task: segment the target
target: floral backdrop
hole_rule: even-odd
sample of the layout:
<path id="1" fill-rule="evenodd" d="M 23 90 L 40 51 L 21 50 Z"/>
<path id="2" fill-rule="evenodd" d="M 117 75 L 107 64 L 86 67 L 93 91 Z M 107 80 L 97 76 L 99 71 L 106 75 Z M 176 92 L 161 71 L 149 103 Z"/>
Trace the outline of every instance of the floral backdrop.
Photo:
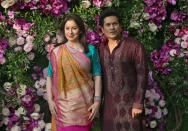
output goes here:
<path id="1" fill-rule="evenodd" d="M 150 71 L 148 75 L 148 86 L 145 95 L 145 108 L 144 112 L 145 116 L 145 125 L 148 130 L 157 131 L 171 130 L 178 131 L 186 131 L 188 118 L 188 0 L 128 0 L 124 1 L 120 0 L 0 0 L 1 5 L 0 8 L 0 130 L 21 131 L 47 131 L 51 129 L 50 114 L 46 98 L 46 72 L 49 58 L 48 53 L 52 45 L 63 41 L 61 30 L 61 23 L 65 15 L 69 13 L 74 13 L 78 14 L 83 18 L 87 32 L 87 42 L 97 47 L 105 37 L 102 35 L 99 23 L 99 15 L 102 10 L 107 7 L 114 7 L 119 11 L 123 21 L 123 35 L 127 37 L 132 36 L 136 38 L 143 43 L 146 49 L 148 57 Z"/>

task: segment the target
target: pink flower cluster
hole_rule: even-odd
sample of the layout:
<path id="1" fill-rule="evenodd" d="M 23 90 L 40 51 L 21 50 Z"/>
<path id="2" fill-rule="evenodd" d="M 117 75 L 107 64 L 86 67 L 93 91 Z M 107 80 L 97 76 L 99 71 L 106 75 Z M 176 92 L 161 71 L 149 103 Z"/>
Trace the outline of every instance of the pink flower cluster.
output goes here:
<path id="1" fill-rule="evenodd" d="M 149 21 L 151 23 L 153 23 L 158 26 L 156 27 L 159 29 L 163 28 L 162 27 L 162 26 L 161 22 L 165 20 L 166 18 L 167 13 L 166 10 L 166 6 L 165 8 L 164 4 L 162 0 L 144 0 L 145 5 L 146 4 L 144 8 L 145 12 L 145 13 L 149 13 L 150 16 Z"/>
<path id="2" fill-rule="evenodd" d="M 34 73 L 33 72 L 32 76 L 35 81 L 35 82 L 34 86 L 37 92 L 38 97 L 39 96 L 40 96 L 44 97 L 42 98 L 46 100 L 46 95 L 47 97 L 46 92 L 46 84 L 47 72 L 47 68 L 44 68 L 42 71 L 41 67 L 37 66 L 35 66 L 33 67 Z"/>
<path id="3" fill-rule="evenodd" d="M 113 0 L 93 0 L 93 4 L 98 7 L 100 8 L 103 7 L 108 7 L 112 5 Z M 90 1 L 91 1 L 92 0 L 90 0 Z"/>
<path id="4" fill-rule="evenodd" d="M 70 9 L 69 7 L 68 9 L 68 2 L 70 2 L 73 0 L 49 0 L 51 1 L 47 0 L 39 0 L 40 5 L 39 6 L 38 8 L 43 10 L 42 11 L 42 12 L 48 15 L 51 14 L 57 17 L 59 17 L 64 13 Z"/>
<path id="5" fill-rule="evenodd" d="M 174 41 L 178 46 L 179 44 L 179 46 L 181 50 L 178 57 L 185 57 L 185 60 L 187 61 L 185 61 L 188 65 L 188 26 L 186 26 L 182 29 L 176 29 L 176 30 L 174 34 L 176 37 Z"/>
<path id="6" fill-rule="evenodd" d="M 6 61 L 5 56 L 4 58 L 5 52 L 5 51 L 8 47 L 8 40 L 7 40 L 3 39 L 5 40 L 0 40 L 0 64 L 4 64 Z"/>
<path id="7" fill-rule="evenodd" d="M 16 31 L 16 35 L 14 35 L 10 36 L 9 41 L 9 45 L 10 47 L 14 47 L 14 51 L 17 52 L 22 52 L 23 50 L 28 53 L 29 53 L 28 56 L 29 59 L 32 60 L 34 59 L 35 55 L 33 52 L 31 52 L 33 48 L 33 46 L 34 34 L 30 35 L 31 31 L 32 31 L 31 28 L 34 24 L 35 23 L 28 23 L 23 19 L 16 19 L 13 25 L 13 29 L 17 30 Z"/>
<path id="8" fill-rule="evenodd" d="M 171 20 L 178 22 L 183 22 L 183 20 L 187 17 L 186 12 L 186 10 L 184 9 L 180 12 L 179 12 L 176 10 L 174 10 L 171 14 L 171 18 L 170 16 Z"/>
<path id="9" fill-rule="evenodd" d="M 149 84 L 150 89 L 146 90 L 145 97 L 145 110 L 146 122 L 146 126 L 152 129 L 157 129 L 161 131 L 164 131 L 164 123 L 161 122 L 165 119 L 165 118 L 168 113 L 168 111 L 166 107 L 166 103 L 165 101 L 162 93 L 158 87 L 156 82 L 153 80 L 152 76 L 152 72 L 149 72 L 149 81 L 148 86 Z"/>
<path id="10" fill-rule="evenodd" d="M 87 43 L 94 45 L 97 45 L 101 43 L 101 41 L 99 33 L 98 33 L 95 31 L 87 31 L 86 33 L 87 39 Z"/>
<path id="11" fill-rule="evenodd" d="M 17 84 L 11 88 L 6 88 L 6 92 L 9 96 L 9 98 L 11 98 L 6 101 L 5 102 L 2 112 L 3 117 L 1 123 L 7 127 L 6 131 L 7 130 L 24 130 L 31 131 L 35 129 L 33 128 L 40 128 L 40 130 L 44 129 L 45 127 L 45 123 L 43 120 L 43 114 L 40 113 L 40 106 L 41 105 L 33 103 L 37 101 L 36 97 L 33 92 L 35 91 L 33 89 L 28 87 L 25 85 L 21 84 Z M 20 102 L 20 104 L 13 104 L 14 98 L 14 97 L 18 98 Z M 10 86 L 10 83 L 9 85 L 8 82 L 3 86 L 6 87 Z"/>
<path id="12" fill-rule="evenodd" d="M 162 47 L 162 49 L 158 51 L 154 50 L 156 51 L 151 52 L 150 58 L 151 60 L 154 64 L 157 72 L 161 72 L 159 73 L 166 75 L 170 73 L 171 72 L 171 68 L 167 67 L 167 64 L 168 66 L 170 59 L 171 61 L 170 51 L 172 50 L 174 51 L 174 55 L 179 53 L 180 51 L 179 45 L 175 44 L 173 40 L 168 40 Z"/>

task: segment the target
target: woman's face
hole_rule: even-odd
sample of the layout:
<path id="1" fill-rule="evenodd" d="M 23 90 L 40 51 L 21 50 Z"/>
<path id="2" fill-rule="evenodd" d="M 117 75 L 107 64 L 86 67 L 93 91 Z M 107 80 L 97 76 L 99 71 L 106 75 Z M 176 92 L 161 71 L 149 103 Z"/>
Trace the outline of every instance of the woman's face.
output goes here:
<path id="1" fill-rule="evenodd" d="M 65 25 L 64 31 L 65 35 L 65 37 L 66 37 L 68 41 L 73 41 L 74 42 L 79 41 L 79 35 L 80 33 L 79 28 L 75 21 L 73 20 L 68 20 Z"/>

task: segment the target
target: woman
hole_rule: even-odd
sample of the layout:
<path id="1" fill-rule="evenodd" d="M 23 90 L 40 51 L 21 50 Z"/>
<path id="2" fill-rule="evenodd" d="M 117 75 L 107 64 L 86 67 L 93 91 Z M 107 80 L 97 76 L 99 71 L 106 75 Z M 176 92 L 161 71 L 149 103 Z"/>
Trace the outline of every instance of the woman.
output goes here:
<path id="1" fill-rule="evenodd" d="M 67 16 L 64 20 L 62 24 L 62 30 L 64 38 L 63 44 L 59 45 L 50 51 L 50 58 L 49 65 L 47 73 L 48 74 L 47 81 L 47 91 L 49 107 L 52 114 L 52 131 L 89 131 L 91 127 L 92 121 L 96 115 L 99 109 L 100 102 L 101 96 L 101 68 L 100 68 L 98 55 L 95 47 L 86 43 L 85 33 L 85 29 L 84 24 L 81 18 L 78 15 L 72 14 Z"/>

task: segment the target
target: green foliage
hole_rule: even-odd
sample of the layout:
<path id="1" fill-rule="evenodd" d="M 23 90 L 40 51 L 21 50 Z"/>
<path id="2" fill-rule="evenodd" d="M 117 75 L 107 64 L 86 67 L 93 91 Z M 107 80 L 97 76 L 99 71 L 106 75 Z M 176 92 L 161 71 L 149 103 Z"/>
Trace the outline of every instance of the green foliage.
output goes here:
<path id="1" fill-rule="evenodd" d="M 95 30 L 97 28 L 96 23 L 94 16 L 97 15 L 99 15 L 101 10 L 99 9 L 101 8 L 92 7 L 88 8 L 84 8 L 80 6 L 78 7 L 79 6 L 75 6 L 71 12 L 79 15 L 84 21 L 87 26 L 88 29 L 91 30 Z"/>

